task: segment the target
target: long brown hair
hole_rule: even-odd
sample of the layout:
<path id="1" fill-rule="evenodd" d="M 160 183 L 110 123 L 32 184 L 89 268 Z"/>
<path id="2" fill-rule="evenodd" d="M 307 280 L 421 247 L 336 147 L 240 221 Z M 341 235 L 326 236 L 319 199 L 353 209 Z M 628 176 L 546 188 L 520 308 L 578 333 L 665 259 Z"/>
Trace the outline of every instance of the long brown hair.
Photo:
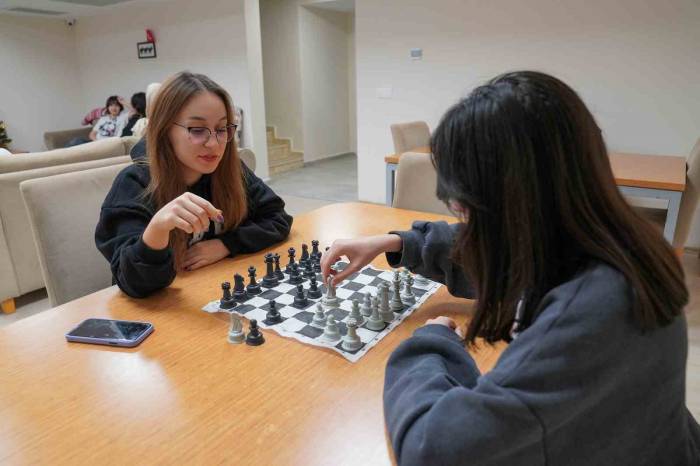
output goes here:
<path id="1" fill-rule="evenodd" d="M 201 92 L 210 92 L 219 97 L 224 104 L 228 123 L 234 123 L 234 113 L 230 97 L 224 89 L 205 75 L 182 72 L 171 77 L 161 86 L 149 112 L 149 120 L 146 133 L 148 162 L 150 169 L 150 183 L 146 191 L 158 210 L 187 190 L 180 166 L 169 138 L 169 131 L 178 114 L 191 98 Z M 245 182 L 234 137 L 226 146 L 222 160 L 211 176 L 212 204 L 223 212 L 225 222 L 223 230 L 228 230 L 238 225 L 247 216 L 247 204 Z M 176 267 L 179 271 L 184 251 L 187 247 L 187 234 L 176 228 L 170 235 L 170 244 L 173 248 Z"/>
<path id="2" fill-rule="evenodd" d="M 671 247 L 654 227 L 631 209 L 616 186 L 601 131 L 580 97 L 560 80 L 542 73 L 524 71 L 505 74 L 476 89 L 446 113 L 431 139 L 433 161 L 438 173 L 438 197 L 445 201 L 455 201 L 469 210 L 454 245 L 455 256 L 473 282 L 477 293 L 476 311 L 467 331 L 468 342 L 481 335 L 488 341 L 508 339 L 518 303 L 523 300 L 525 326 L 530 322 L 541 300 L 548 291 L 571 278 L 592 262 L 601 261 L 621 271 L 632 288 L 635 321 L 644 330 L 669 324 L 689 300 L 682 269 Z"/>

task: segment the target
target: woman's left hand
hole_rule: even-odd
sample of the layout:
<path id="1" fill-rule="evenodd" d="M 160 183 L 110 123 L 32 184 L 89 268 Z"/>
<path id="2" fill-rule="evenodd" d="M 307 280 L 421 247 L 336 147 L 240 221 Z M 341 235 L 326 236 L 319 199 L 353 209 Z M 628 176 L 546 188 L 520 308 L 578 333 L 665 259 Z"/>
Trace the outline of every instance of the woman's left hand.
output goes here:
<path id="1" fill-rule="evenodd" d="M 220 239 L 213 239 L 211 240 L 206 240 L 196 243 L 186 250 L 183 267 L 186 271 L 192 271 L 219 261 L 229 255 L 229 250 Z"/>
<path id="2" fill-rule="evenodd" d="M 463 330 L 457 326 L 456 322 L 452 319 L 448 317 L 442 316 L 441 316 L 427 320 L 425 325 L 442 325 L 447 327 L 453 330 L 461 339 L 465 339 L 464 338 Z"/>

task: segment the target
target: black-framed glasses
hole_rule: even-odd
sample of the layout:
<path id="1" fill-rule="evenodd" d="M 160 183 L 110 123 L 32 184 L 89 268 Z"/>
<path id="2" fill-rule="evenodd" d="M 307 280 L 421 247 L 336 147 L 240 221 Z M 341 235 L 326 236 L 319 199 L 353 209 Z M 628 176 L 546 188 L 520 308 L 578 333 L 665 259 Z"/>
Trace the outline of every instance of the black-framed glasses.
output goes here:
<path id="1" fill-rule="evenodd" d="M 193 144 L 199 145 L 203 145 L 207 143 L 211 137 L 212 131 L 207 127 L 197 127 L 193 126 L 189 127 L 178 123 L 172 123 L 175 125 L 183 128 L 187 130 L 189 139 Z M 215 137 L 218 144 L 225 144 L 233 140 L 237 126 L 236 124 L 229 124 L 225 126 L 214 130 Z"/>

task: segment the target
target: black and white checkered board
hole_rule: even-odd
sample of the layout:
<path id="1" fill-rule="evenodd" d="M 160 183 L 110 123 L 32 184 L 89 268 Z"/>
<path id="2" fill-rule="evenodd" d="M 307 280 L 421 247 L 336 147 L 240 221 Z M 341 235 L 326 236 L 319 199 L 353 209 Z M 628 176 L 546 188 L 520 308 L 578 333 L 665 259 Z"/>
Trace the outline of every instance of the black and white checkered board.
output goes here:
<path id="1" fill-rule="evenodd" d="M 234 312 L 248 319 L 257 319 L 260 328 L 271 329 L 283 336 L 293 338 L 312 345 L 333 349 L 352 362 L 356 362 L 371 348 L 425 302 L 441 285 L 428 279 L 422 284 L 414 283 L 413 290 L 416 297 L 416 303 L 395 314 L 395 319 L 380 331 L 368 330 L 364 324 L 356 330 L 362 342 L 362 347 L 356 351 L 350 352 L 343 349 L 340 341 L 331 344 L 320 341 L 318 337 L 323 333 L 323 329 L 311 325 L 316 304 L 320 299 L 308 299 L 309 303 L 301 309 L 293 304 L 296 291 L 296 285 L 288 283 L 289 276 L 285 274 L 285 280 L 275 287 L 270 289 L 263 288 L 263 292 L 229 310 L 220 309 L 218 300 L 210 302 L 201 309 L 207 312 Z M 336 295 L 340 300 L 339 308 L 328 310 L 326 314 L 335 316 L 341 335 L 345 335 L 347 331 L 346 322 L 352 306 L 352 300 L 357 299 L 361 305 L 366 292 L 376 297 L 379 283 L 386 282 L 390 285 L 393 278 L 393 272 L 377 269 L 368 265 L 360 271 L 351 275 L 336 288 Z M 272 298 L 276 301 L 278 310 L 285 320 L 278 324 L 266 324 L 266 314 L 269 309 L 269 302 Z M 304 289 L 308 290 L 309 280 L 304 278 Z M 319 287 L 326 289 L 320 285 L 322 277 L 318 274 Z M 391 285 L 389 297 L 392 291 Z"/>

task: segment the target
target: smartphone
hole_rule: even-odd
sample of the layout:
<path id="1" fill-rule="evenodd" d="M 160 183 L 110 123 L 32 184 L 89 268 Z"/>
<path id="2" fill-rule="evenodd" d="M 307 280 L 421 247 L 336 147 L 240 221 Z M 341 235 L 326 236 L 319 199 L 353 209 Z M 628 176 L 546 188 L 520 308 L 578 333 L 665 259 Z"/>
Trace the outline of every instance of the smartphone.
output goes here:
<path id="1" fill-rule="evenodd" d="M 68 342 L 76 342 L 98 344 L 123 347 L 134 347 L 141 343 L 147 336 L 153 332 L 154 328 L 152 324 L 146 322 L 126 321 L 92 318 L 85 320 L 72 330 L 65 335 Z"/>

